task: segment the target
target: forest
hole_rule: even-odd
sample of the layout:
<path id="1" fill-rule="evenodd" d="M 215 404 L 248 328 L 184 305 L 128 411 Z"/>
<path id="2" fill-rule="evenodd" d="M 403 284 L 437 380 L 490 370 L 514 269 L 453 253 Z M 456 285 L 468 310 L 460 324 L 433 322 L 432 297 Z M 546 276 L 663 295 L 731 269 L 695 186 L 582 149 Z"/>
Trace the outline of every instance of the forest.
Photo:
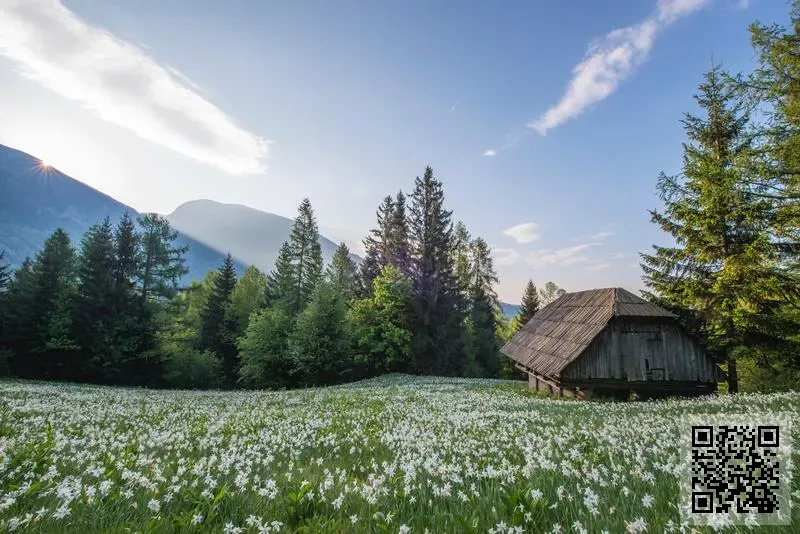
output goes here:
<path id="1" fill-rule="evenodd" d="M 182 288 L 184 249 L 174 245 L 176 234 L 164 218 L 154 214 L 95 224 L 75 247 L 64 230 L 55 230 L 38 254 L 12 273 L 7 264 L 0 266 L 0 373 L 15 377 L 174 388 L 287 388 L 332 384 L 395 372 L 448 376 L 514 377 L 516 372 L 498 348 L 545 305 L 564 292 L 551 282 L 539 290 L 531 280 L 524 289 L 520 315 L 509 322 L 502 317 L 494 287 L 498 280 L 487 241 L 473 235 L 446 208 L 443 186 L 429 166 L 406 198 L 402 191 L 386 197 L 378 208 L 376 224 L 364 241 L 366 254 L 359 266 L 342 243 L 329 266 L 323 266 L 317 222 L 309 199 L 300 203 L 289 239 L 283 245 L 272 273 L 263 273 L 251 265 L 238 277 L 231 256 L 216 270 Z M 682 168 L 678 175 L 659 174 L 654 187 L 662 207 L 650 211 L 651 223 L 662 229 L 665 243 L 640 254 L 645 298 L 671 310 L 719 363 L 725 374 L 727 392 L 793 389 L 800 369 L 800 40 L 800 9 L 794 4 L 791 28 L 755 23 L 749 29 L 757 63 L 751 72 L 731 73 L 716 65 L 703 75 L 695 97 L 697 109 L 681 118 L 685 133 Z"/>

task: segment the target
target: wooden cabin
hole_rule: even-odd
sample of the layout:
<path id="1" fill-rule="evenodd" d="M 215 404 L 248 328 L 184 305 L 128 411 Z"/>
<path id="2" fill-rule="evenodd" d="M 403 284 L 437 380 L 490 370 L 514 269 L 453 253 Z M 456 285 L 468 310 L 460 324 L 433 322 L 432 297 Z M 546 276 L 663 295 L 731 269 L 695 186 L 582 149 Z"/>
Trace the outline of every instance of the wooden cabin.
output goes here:
<path id="1" fill-rule="evenodd" d="M 562 395 L 599 395 L 626 398 L 632 393 L 639 397 L 707 394 L 716 390 L 720 372 L 716 364 L 678 322 L 675 315 L 621 288 L 604 288 L 565 294 L 539 311 L 500 351 L 513 360 L 517 368 L 528 374 L 530 387 Z"/>

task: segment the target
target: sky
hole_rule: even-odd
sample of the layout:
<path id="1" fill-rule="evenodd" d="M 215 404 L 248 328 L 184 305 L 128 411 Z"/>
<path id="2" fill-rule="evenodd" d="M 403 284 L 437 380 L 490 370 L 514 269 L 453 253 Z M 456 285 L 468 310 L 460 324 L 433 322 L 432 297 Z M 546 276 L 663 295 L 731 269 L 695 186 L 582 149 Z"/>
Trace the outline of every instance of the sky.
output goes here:
<path id="1" fill-rule="evenodd" d="M 498 295 L 503 301 L 518 302 L 529 277 L 540 286 L 551 280 L 569 291 L 615 286 L 642 289 L 638 253 L 670 240 L 649 220 L 648 210 L 660 207 L 654 190 L 659 172 L 680 173 L 683 140 L 682 114 L 696 110 L 692 95 L 712 60 L 734 73 L 750 68 L 755 60 L 746 27 L 754 21 L 786 23 L 789 9 L 784 0 L 638 0 L 539 2 L 508 0 L 493 2 L 306 0 L 301 2 L 181 0 L 0 0 L 0 143 L 20 149 L 140 211 L 169 213 L 183 202 L 200 198 L 241 204 L 293 218 L 301 199 L 309 196 L 323 234 L 360 252 L 360 241 L 375 222 L 375 211 L 384 195 L 410 191 L 428 164 L 444 184 L 447 209 L 492 246 L 499 278 Z"/>

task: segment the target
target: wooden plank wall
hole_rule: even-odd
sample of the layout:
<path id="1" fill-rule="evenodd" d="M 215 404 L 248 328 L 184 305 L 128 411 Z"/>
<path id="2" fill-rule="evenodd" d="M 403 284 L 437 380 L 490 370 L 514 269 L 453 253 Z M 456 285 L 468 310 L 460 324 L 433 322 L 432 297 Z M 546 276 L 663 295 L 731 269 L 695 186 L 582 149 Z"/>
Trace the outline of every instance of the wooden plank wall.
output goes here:
<path id="1" fill-rule="evenodd" d="M 585 352 L 566 368 L 561 377 L 567 380 L 608 379 L 661 382 L 676 381 L 703 382 L 716 382 L 717 373 L 715 364 L 689 336 L 672 320 L 648 318 L 644 319 L 617 318 L 598 336 Z"/>

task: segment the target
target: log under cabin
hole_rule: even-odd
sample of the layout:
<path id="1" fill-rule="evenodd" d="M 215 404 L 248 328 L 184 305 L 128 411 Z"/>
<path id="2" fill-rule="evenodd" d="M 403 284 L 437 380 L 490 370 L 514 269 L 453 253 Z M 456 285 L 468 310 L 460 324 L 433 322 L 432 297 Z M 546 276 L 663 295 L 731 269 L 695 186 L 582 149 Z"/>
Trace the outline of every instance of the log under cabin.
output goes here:
<path id="1" fill-rule="evenodd" d="M 681 396 L 706 394 L 716 391 L 720 372 L 715 362 L 678 322 L 675 315 L 621 288 L 604 288 L 565 294 L 542 309 L 500 350 L 515 362 L 516 367 L 526 373 L 531 388 L 567 396 L 577 394 L 583 397 L 598 395 L 626 398 L 632 393 L 639 397 Z"/>

